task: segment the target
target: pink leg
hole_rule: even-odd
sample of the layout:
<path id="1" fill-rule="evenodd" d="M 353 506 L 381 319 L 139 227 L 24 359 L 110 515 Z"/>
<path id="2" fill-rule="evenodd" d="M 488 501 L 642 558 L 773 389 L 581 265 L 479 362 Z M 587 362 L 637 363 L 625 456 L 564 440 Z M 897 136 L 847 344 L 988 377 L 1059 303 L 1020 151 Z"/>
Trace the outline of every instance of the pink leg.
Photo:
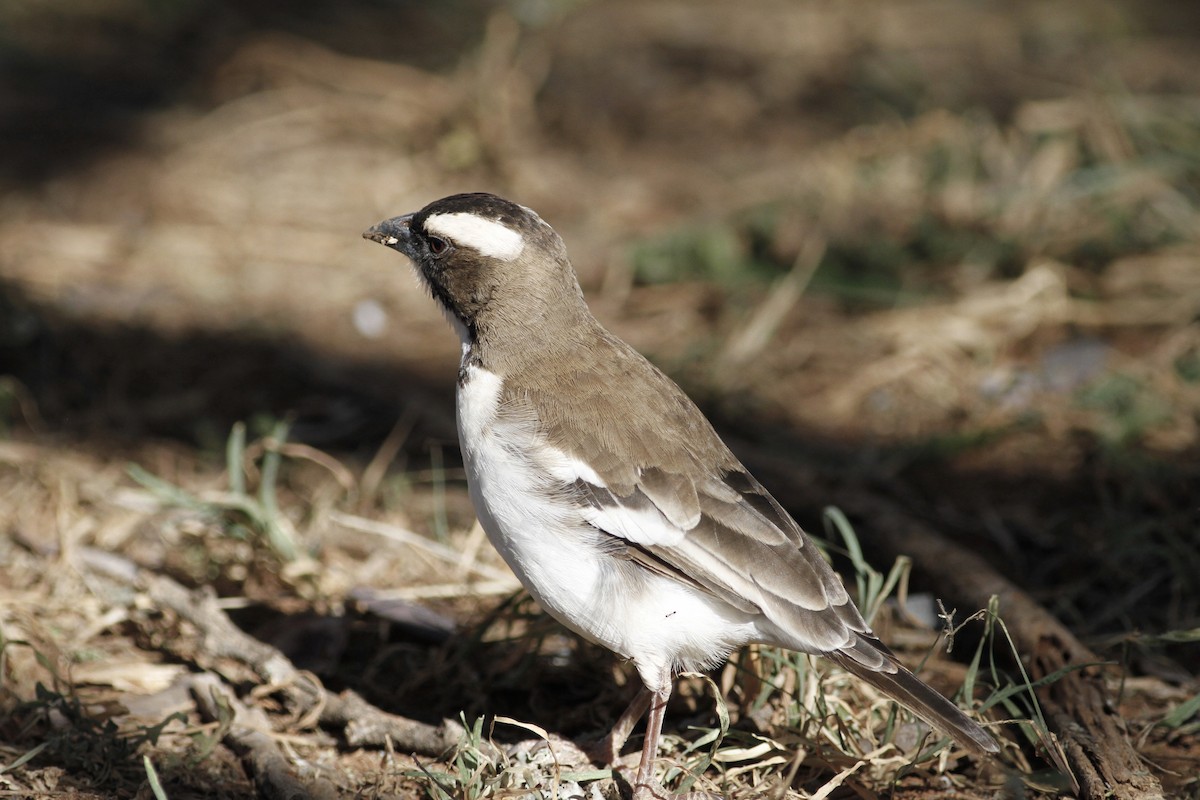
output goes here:
<path id="1" fill-rule="evenodd" d="M 649 713 L 645 738 L 638 769 L 633 788 L 633 800 L 723 800 L 721 796 L 701 791 L 688 792 L 681 794 L 671 794 L 653 778 L 653 769 L 664 720 L 666 706 L 673 686 L 668 678 L 664 690 L 658 691 L 647 690 L 645 694 L 649 699 Z"/>
<path id="2" fill-rule="evenodd" d="M 586 747 L 585 752 L 595 762 L 605 764 L 615 764 L 620 755 L 620 751 L 627 740 L 634 727 L 649 707 L 651 696 L 651 691 L 643 686 L 614 725 L 610 733 L 602 740 Z"/>
<path id="3" fill-rule="evenodd" d="M 661 791 L 661 787 L 653 778 L 653 767 L 661 734 L 667 701 L 671 691 L 671 685 L 668 681 L 665 690 L 650 692 L 650 707 L 642 753 L 634 786 L 633 800 L 656 800 L 656 791 Z"/>

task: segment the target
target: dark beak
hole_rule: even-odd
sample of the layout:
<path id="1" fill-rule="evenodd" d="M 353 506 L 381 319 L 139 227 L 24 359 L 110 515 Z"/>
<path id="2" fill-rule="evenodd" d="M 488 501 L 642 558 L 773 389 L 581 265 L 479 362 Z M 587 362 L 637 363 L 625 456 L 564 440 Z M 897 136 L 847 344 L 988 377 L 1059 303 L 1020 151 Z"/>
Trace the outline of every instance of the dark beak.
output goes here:
<path id="1" fill-rule="evenodd" d="M 411 223 L 414 214 L 411 213 L 382 221 L 363 232 L 363 238 L 377 242 L 393 249 L 415 260 L 414 250 L 412 242 Z"/>

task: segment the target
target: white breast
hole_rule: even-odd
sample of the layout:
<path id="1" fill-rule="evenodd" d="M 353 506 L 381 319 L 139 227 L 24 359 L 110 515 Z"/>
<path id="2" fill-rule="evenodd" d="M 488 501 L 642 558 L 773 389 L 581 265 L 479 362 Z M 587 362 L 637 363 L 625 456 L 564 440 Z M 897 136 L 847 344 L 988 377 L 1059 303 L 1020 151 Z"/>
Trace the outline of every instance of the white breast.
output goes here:
<path id="1" fill-rule="evenodd" d="M 560 475 L 565 457 L 542 441 L 532 409 L 501 408 L 502 378 L 486 369 L 465 363 L 457 398 L 458 428 L 471 496 L 481 523 L 492 542 L 519 579 L 547 612 L 575 631 L 633 660 L 649 686 L 663 681 L 673 667 L 693 669 L 719 661 L 733 648 L 756 638 L 753 618 L 682 582 L 645 572 L 630 580 L 630 565 L 619 565 L 597 546 L 597 534 L 584 515 L 588 512 L 565 492 Z"/>
<path id="2" fill-rule="evenodd" d="M 531 455 L 537 444 L 536 420 L 531 414 L 498 407 L 503 379 L 486 369 L 468 365 L 458 391 L 457 406 L 458 427 L 470 493 L 480 521 L 494 545 L 525 586 L 551 612 L 569 613 L 569 625 L 579 615 L 575 609 L 595 593 L 599 581 L 600 559 L 572 530 L 579 523 L 574 507 L 556 497 L 546 475 L 535 467 Z"/>

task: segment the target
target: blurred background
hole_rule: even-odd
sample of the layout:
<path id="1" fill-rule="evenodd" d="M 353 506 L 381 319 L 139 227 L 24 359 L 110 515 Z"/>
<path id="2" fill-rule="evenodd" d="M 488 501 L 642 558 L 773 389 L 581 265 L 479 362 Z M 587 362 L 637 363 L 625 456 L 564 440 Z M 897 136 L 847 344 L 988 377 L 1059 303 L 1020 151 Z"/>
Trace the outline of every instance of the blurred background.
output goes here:
<path id="1" fill-rule="evenodd" d="M 93 626 L 70 591 L 48 592 L 46 568 L 73 546 L 98 547 L 275 608 L 288 596 L 328 611 L 361 585 L 393 590 L 460 580 L 349 530 L 348 515 L 408 529 L 454 547 L 475 546 L 451 417 L 458 342 L 399 257 L 359 238 L 367 226 L 457 191 L 492 191 L 534 208 L 563 235 L 596 315 L 682 383 L 733 441 L 818 475 L 821 498 L 779 496 L 812 531 L 849 485 L 888 498 L 984 556 L 1101 654 L 1157 688 L 1132 711 L 1148 757 L 1195 775 L 1200 555 L 1200 6 L 1190 3 L 1075 0 L 1069 2 L 602 0 L 264 2 L 6 0 L 0 7 L 0 553 L 11 629 L 51 650 L 63 645 L 49 629 Z M 277 503 L 305 569 L 245 543 L 223 551 L 232 522 L 164 499 L 163 483 L 196 495 L 227 484 L 226 446 L 238 421 L 255 437 L 288 429 Z M 451 619 L 473 619 L 497 601 L 449 594 L 432 602 Z M 496 696 L 447 693 L 438 712 L 498 710 Z M 871 559 L 870 521 L 858 533 Z M 486 548 L 470 556 L 501 569 Z M 389 694 L 393 711 L 414 700 Z"/>

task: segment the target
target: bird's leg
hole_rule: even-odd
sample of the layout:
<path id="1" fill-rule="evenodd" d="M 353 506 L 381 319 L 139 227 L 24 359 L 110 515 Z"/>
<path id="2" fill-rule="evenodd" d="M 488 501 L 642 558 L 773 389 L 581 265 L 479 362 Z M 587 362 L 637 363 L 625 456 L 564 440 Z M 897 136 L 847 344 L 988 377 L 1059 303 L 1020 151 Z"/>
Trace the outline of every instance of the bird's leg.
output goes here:
<path id="1" fill-rule="evenodd" d="M 608 735 L 598 742 L 585 748 L 585 752 L 594 762 L 605 764 L 615 764 L 623 747 L 634 727 L 649 707 L 652 694 L 650 690 L 643 686 L 629 704 Z"/>
<path id="2" fill-rule="evenodd" d="M 655 761 L 667 704 L 672 686 L 668 679 L 664 689 L 657 691 L 647 690 L 643 693 L 649 701 L 649 713 L 641 757 L 633 788 L 633 800 L 723 800 L 720 795 L 699 791 L 674 794 L 667 791 L 653 776 L 653 767 Z M 640 706 L 644 701 L 640 693 L 625 714 L 633 710 L 635 705 Z M 637 716 L 641 713 L 639 708 Z"/>
<path id="3" fill-rule="evenodd" d="M 661 797 L 662 787 L 653 778 L 653 766 L 656 756 L 665 714 L 666 705 L 671 691 L 671 685 L 669 681 L 664 689 L 649 692 L 649 713 L 641 757 L 634 785 L 633 800 L 656 800 Z"/>

